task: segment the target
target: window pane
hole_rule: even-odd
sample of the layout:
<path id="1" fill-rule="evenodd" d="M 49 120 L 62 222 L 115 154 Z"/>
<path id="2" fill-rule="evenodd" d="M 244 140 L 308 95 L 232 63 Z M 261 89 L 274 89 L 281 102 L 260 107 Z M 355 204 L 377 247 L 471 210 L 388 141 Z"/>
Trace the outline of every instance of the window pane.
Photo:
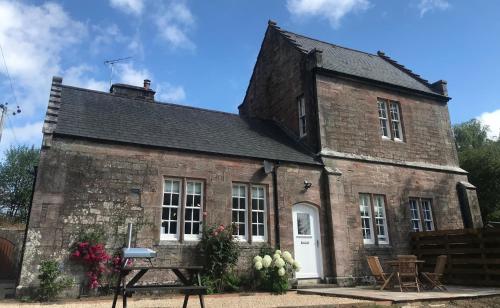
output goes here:
<path id="1" fill-rule="evenodd" d="M 185 225 L 185 234 L 191 234 L 191 222 L 186 222 Z"/>
<path id="2" fill-rule="evenodd" d="M 360 194 L 360 212 L 361 220 L 362 234 L 365 245 L 367 243 L 374 243 L 374 239 L 372 230 L 371 213 L 371 202 L 369 194 Z"/>
<path id="3" fill-rule="evenodd" d="M 258 208 L 258 200 L 254 199 L 252 199 L 252 210 L 257 210 Z M 254 197 L 255 199 L 255 196 Z"/>
<path id="4" fill-rule="evenodd" d="M 193 226 L 193 234 L 199 234 L 200 232 L 200 223 L 194 223 Z"/>
<path id="5" fill-rule="evenodd" d="M 193 221 L 200 221 L 200 209 L 193 209 Z"/>
<path id="6" fill-rule="evenodd" d="M 420 218 L 420 213 L 419 209 L 418 200 L 416 199 L 410 199 L 410 211 L 411 217 L 412 231 L 417 232 L 421 231 Z"/>
<path id="7" fill-rule="evenodd" d="M 162 220 L 167 220 L 169 216 L 169 208 L 164 208 L 166 207 L 162 208 Z"/>
<path id="8" fill-rule="evenodd" d="M 239 235 L 243 235 L 246 234 L 245 229 L 245 224 L 239 224 L 238 227 L 239 231 Z"/>
<path id="9" fill-rule="evenodd" d="M 176 234 L 177 232 L 177 222 L 170 222 L 170 227 L 169 234 Z"/>
<path id="10" fill-rule="evenodd" d="M 256 224 L 252 224 L 252 235 L 258 235 L 258 227 L 257 227 L 258 225 Z"/>
<path id="11" fill-rule="evenodd" d="M 185 214 L 185 220 L 192 220 L 192 209 L 187 209 L 186 207 Z"/>
<path id="12" fill-rule="evenodd" d="M 310 215 L 306 213 L 297 213 L 297 225 L 298 235 L 311 235 L 310 219 Z"/>
<path id="13" fill-rule="evenodd" d="M 178 206 L 179 204 L 179 195 L 177 194 L 173 194 L 172 197 L 171 205 L 175 205 Z"/>
<path id="14" fill-rule="evenodd" d="M 252 212 L 252 223 L 256 223 L 258 222 L 257 219 L 257 212 Z"/>
<path id="15" fill-rule="evenodd" d="M 194 205 L 192 206 L 199 207 L 201 206 L 201 195 L 198 195 L 194 196 Z"/>

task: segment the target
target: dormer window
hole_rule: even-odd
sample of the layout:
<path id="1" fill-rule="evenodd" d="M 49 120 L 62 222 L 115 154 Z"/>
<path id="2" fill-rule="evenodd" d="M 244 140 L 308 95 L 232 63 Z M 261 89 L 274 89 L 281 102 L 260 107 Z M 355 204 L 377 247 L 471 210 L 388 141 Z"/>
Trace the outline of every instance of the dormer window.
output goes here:
<path id="1" fill-rule="evenodd" d="M 299 125 L 299 135 L 301 138 L 307 135 L 306 118 L 305 97 L 302 95 L 297 98 L 298 104 Z"/>
<path id="2" fill-rule="evenodd" d="M 378 101 L 378 112 L 380 128 L 380 132 L 383 139 L 384 138 L 391 139 L 397 141 L 403 141 L 403 134 L 401 120 L 401 116 L 400 105 L 398 102 L 379 98 Z"/>

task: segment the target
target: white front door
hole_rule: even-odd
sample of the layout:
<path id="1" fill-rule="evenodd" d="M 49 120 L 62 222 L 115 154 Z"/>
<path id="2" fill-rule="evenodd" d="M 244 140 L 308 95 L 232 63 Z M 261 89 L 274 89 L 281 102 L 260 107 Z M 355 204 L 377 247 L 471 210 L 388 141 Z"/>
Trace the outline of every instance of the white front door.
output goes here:
<path id="1" fill-rule="evenodd" d="M 292 210 L 295 259 L 301 264 L 301 270 L 296 273 L 296 278 L 320 278 L 323 276 L 322 267 L 321 242 L 320 236 L 319 217 L 317 208 L 306 204 L 295 204 Z"/>

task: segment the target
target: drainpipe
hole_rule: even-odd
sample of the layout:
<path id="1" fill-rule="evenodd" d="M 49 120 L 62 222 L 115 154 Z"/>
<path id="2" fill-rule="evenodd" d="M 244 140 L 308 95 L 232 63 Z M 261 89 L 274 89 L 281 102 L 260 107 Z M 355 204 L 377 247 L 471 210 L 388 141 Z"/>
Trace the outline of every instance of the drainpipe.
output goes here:
<path id="1" fill-rule="evenodd" d="M 26 222 L 24 236 L 21 253 L 20 260 L 18 266 L 18 273 L 16 281 L 16 289 L 20 282 L 20 280 L 21 274 L 23 261 L 24 257 L 26 242 L 28 230 L 31 213 L 34 194 L 37 176 L 38 170 L 38 166 L 35 165 L 33 169 L 32 175 L 34 176 L 32 187 L 32 192 L 31 194 L 29 207 L 26 219 Z"/>
<path id="2" fill-rule="evenodd" d="M 275 162 L 272 174 L 273 176 L 273 196 L 274 208 L 275 216 L 274 214 L 275 222 L 275 238 L 276 248 L 280 250 L 280 223 L 279 216 L 278 195 L 278 191 L 277 174 L 277 170 L 280 165 L 280 161 L 276 161 L 278 162 Z"/>

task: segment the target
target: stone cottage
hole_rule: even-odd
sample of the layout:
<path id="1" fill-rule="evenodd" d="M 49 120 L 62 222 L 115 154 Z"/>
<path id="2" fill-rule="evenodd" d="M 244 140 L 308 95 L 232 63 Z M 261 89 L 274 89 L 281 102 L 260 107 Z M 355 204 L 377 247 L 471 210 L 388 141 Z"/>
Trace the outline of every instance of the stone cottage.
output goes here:
<path id="1" fill-rule="evenodd" d="M 108 247 L 121 247 L 127 222 L 135 222 L 139 228 L 133 244 L 158 250 L 157 262 L 168 264 L 200 264 L 196 249 L 201 224 L 236 224 L 235 234 L 246 257 L 266 243 L 294 253 L 303 266 L 296 278 L 332 278 L 342 284 L 367 275 L 365 256 L 372 255 L 388 258 L 408 251 L 410 232 L 482 226 L 474 187 L 467 183 L 467 172 L 459 167 L 450 124 L 446 81 L 430 83 L 381 52 L 373 54 L 342 47 L 283 30 L 270 20 L 243 102 L 235 114 L 158 102 L 148 80 L 140 87 L 122 84 L 112 84 L 109 94 L 65 85 L 60 78 L 54 76 L 43 131 L 43 142 L 21 275 L 20 290 L 36 283 L 36 266 L 44 256 L 67 260 L 69 247 L 78 233 L 95 226 L 104 226 L 109 239 Z M 71 264 L 67 263 L 66 271 L 71 272 Z"/>

